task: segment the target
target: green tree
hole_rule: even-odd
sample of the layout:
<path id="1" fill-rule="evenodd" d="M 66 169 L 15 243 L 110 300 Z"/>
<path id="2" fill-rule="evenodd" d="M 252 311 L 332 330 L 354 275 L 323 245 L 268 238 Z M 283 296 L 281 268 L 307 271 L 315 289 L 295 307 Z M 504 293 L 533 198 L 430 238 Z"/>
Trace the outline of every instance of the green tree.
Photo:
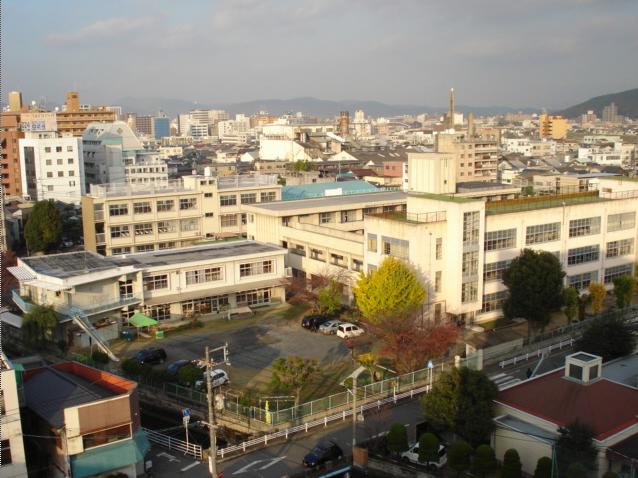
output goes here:
<path id="1" fill-rule="evenodd" d="M 493 449 L 488 444 L 482 444 L 477 447 L 475 451 L 472 466 L 473 473 L 479 477 L 484 478 L 489 474 L 495 471 L 497 467 L 497 463 Z"/>
<path id="2" fill-rule="evenodd" d="M 619 317 L 602 317 L 594 320 L 587 326 L 577 344 L 577 349 L 582 351 L 601 356 L 605 361 L 631 354 L 635 348 L 636 344 L 636 338 L 632 330 L 623 318 Z"/>
<path id="3" fill-rule="evenodd" d="M 603 475 L 603 477 L 601 478 L 619 478 L 619 475 L 616 473 L 612 471 L 606 471 Z"/>
<path id="4" fill-rule="evenodd" d="M 459 477 L 465 471 L 469 470 L 471 461 L 472 447 L 465 440 L 458 440 L 451 445 L 448 451 L 448 456 L 447 465 L 456 472 L 456 476 Z"/>
<path id="5" fill-rule="evenodd" d="M 394 257 L 387 257 L 380 265 L 378 269 L 367 275 L 362 274 L 354 288 L 354 293 L 357 305 L 364 317 L 373 323 L 379 323 L 394 316 L 406 316 L 420 308 L 426 297 L 425 290 L 410 265 Z"/>
<path id="6" fill-rule="evenodd" d="M 24 315 L 23 337 L 26 343 L 32 347 L 44 347 L 54 342 L 56 329 L 58 328 L 59 322 L 56 313 L 52 307 L 41 305 L 35 305 L 29 312 Z"/>
<path id="7" fill-rule="evenodd" d="M 200 368 L 195 365 L 191 364 L 187 364 L 179 368 L 177 376 L 179 384 L 193 385 L 199 380 L 203 380 L 204 375 L 204 371 Z"/>
<path id="8" fill-rule="evenodd" d="M 304 172 L 311 171 L 313 170 L 313 166 L 311 164 L 308 160 L 298 160 L 293 164 L 293 169 L 298 172 Z"/>
<path id="9" fill-rule="evenodd" d="M 551 478 L 552 470 L 552 458 L 544 456 L 538 459 L 536 467 L 534 473 L 533 478 Z"/>
<path id="10" fill-rule="evenodd" d="M 438 437 L 432 433 L 422 433 L 419 439 L 419 454 L 418 456 L 419 462 L 423 462 L 428 463 L 433 462 L 437 462 L 439 458 L 438 453 L 440 447 L 440 443 Z"/>
<path id="11" fill-rule="evenodd" d="M 566 475 L 567 478 L 587 478 L 588 471 L 581 463 L 575 462 L 570 464 L 567 470 Z"/>
<path id="12" fill-rule="evenodd" d="M 591 307 L 594 314 L 598 314 L 602 311 L 605 297 L 607 292 L 605 286 L 601 283 L 595 282 L 589 283 L 588 289 Z"/>
<path id="13" fill-rule="evenodd" d="M 559 310 L 563 302 L 562 292 L 563 288 L 563 278 L 565 274 L 557 257 L 549 252 L 524 249 L 520 255 L 512 261 L 511 266 L 503 273 L 503 283 L 509 288 L 509 293 L 504 305 L 504 313 L 508 318 L 523 317 L 543 328 L 548 324 L 551 311 Z"/>
<path id="14" fill-rule="evenodd" d="M 513 449 L 508 449 L 504 455 L 503 464 L 501 472 L 501 478 L 521 478 L 522 474 L 522 464 L 517 450 Z"/>
<path id="15" fill-rule="evenodd" d="M 616 298 L 616 304 L 619 309 L 624 309 L 630 305 L 636 284 L 635 279 L 630 276 L 621 276 L 613 279 L 614 288 L 613 291 Z"/>
<path id="16" fill-rule="evenodd" d="M 388 450 L 393 453 L 398 454 L 405 451 L 409 448 L 408 446 L 407 431 L 406 427 L 400 423 L 393 423 L 390 427 L 387 437 L 387 442 Z"/>
<path id="17" fill-rule="evenodd" d="M 556 443 L 556 452 L 558 465 L 558 469 L 562 476 L 566 476 L 570 464 L 577 463 L 583 466 L 586 470 L 594 470 L 597 451 L 593 443 L 593 439 L 594 433 L 590 427 L 582 422 L 576 421 L 564 428 L 559 429 L 560 435 Z"/>
<path id="18" fill-rule="evenodd" d="M 578 316 L 579 310 L 579 295 L 576 289 L 572 287 L 564 288 L 563 295 L 563 301 L 565 306 L 564 311 L 569 323 L 570 323 Z"/>
<path id="19" fill-rule="evenodd" d="M 432 391 L 422 397 L 421 402 L 423 414 L 430 424 L 441 431 L 452 431 L 472 444 L 477 445 L 486 442 L 494 428 L 493 417 L 493 400 L 497 397 L 498 390 L 495 384 L 481 371 L 473 370 L 466 367 L 461 367 L 442 374 L 439 379 L 434 385 Z"/>
<path id="20" fill-rule="evenodd" d="M 24 234 L 30 254 L 38 252 L 46 252 L 58 246 L 60 242 L 62 233 L 62 222 L 60 214 L 52 201 L 37 201 L 28 217 L 24 230 Z"/>
<path id="21" fill-rule="evenodd" d="M 341 298 L 342 294 L 342 285 L 334 279 L 330 278 L 326 286 L 319 288 L 317 292 L 317 303 L 321 313 L 332 315 L 336 313 L 342 306 Z"/>
<path id="22" fill-rule="evenodd" d="M 317 361 L 313 359 L 303 359 L 297 356 L 289 356 L 285 358 L 283 357 L 278 358 L 273 364 L 271 383 L 276 389 L 285 392 L 293 392 L 295 395 L 295 405 L 299 404 L 302 389 L 317 372 Z"/>

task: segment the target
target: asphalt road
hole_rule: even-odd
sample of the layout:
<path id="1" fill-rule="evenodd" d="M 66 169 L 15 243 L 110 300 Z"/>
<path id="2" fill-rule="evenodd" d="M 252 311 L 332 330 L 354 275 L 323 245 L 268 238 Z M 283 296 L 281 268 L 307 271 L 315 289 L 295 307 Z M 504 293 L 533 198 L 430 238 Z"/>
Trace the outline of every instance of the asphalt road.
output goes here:
<path id="1" fill-rule="evenodd" d="M 329 426 L 306 436 L 299 434 L 294 436 L 287 442 L 281 442 L 267 448 L 256 450 L 219 464 L 217 469 L 223 471 L 224 478 L 249 478 L 253 477 L 266 478 L 281 478 L 305 472 L 302 460 L 309 450 L 320 441 L 327 439 L 335 441 L 343 450 L 346 457 L 351 456 L 352 422 L 347 420 Z M 364 420 L 357 423 L 357 440 L 362 441 L 387 431 L 392 423 L 398 422 L 408 425 L 408 437 L 412 443 L 415 439 L 415 425 L 423 421 L 418 400 L 412 400 L 393 408 L 382 409 L 379 413 L 366 415 Z M 153 476 L 157 478 L 184 476 L 199 478 L 209 477 L 208 464 L 195 461 L 189 457 L 182 456 L 158 447 L 153 447 L 151 454 L 153 465 Z M 344 463 L 349 465 L 349 459 L 345 458 Z"/>

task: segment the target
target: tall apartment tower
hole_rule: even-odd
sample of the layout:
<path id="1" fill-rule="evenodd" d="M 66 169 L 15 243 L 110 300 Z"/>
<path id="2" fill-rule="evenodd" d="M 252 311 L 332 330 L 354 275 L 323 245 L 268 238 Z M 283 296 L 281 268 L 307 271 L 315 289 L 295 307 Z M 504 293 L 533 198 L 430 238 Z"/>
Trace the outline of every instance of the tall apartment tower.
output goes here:
<path id="1" fill-rule="evenodd" d="M 340 136 L 344 137 L 348 135 L 349 133 L 349 112 L 347 111 L 341 111 L 340 114 L 338 124 L 338 131 Z"/>
<path id="2" fill-rule="evenodd" d="M 66 97 L 66 112 L 76 112 L 80 110 L 79 93 L 77 92 L 67 92 Z"/>
<path id="3" fill-rule="evenodd" d="M 467 134 L 468 138 L 471 138 L 474 134 L 474 116 L 472 112 L 469 112 L 467 116 Z"/>
<path id="4" fill-rule="evenodd" d="M 17 91 L 12 91 L 8 93 L 9 109 L 10 112 L 21 112 L 23 104 L 22 100 L 22 96 L 21 92 Z"/>
<path id="5" fill-rule="evenodd" d="M 616 104 L 613 102 L 607 106 L 603 108 L 602 117 L 604 122 L 614 123 L 618 122 L 618 109 Z"/>
<path id="6" fill-rule="evenodd" d="M 448 124 L 449 129 L 453 129 L 455 125 L 455 107 L 454 88 L 450 89 L 449 97 L 449 101 Z"/>

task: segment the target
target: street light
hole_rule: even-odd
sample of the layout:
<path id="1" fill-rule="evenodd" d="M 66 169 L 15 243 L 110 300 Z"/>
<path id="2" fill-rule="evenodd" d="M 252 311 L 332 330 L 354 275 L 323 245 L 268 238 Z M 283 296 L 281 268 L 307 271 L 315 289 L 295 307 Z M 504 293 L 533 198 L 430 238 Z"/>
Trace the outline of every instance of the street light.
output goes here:
<path id="1" fill-rule="evenodd" d="M 353 453 L 356 446 L 356 422 L 357 418 L 356 405 L 356 385 L 357 377 L 367 369 L 365 367 L 361 366 L 350 375 L 353 381 L 353 386 L 352 393 L 353 397 L 352 420 L 352 447 Z"/>
<path id="2" fill-rule="evenodd" d="M 433 360 L 428 360 L 427 365 L 429 372 L 429 384 L 428 393 L 431 392 L 432 388 L 433 376 L 433 371 L 434 365 L 432 361 Z"/>

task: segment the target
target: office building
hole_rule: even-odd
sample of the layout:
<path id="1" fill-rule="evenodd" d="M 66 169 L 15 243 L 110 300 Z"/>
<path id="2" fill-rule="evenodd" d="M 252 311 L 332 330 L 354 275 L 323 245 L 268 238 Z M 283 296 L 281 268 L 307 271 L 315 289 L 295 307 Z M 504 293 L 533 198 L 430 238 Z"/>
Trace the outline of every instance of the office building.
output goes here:
<path id="1" fill-rule="evenodd" d="M 23 432 L 20 411 L 21 404 L 20 397 L 22 393 L 21 386 L 21 378 L 18 371 L 4 353 L 0 352 L 0 382 L 2 386 L 0 392 L 0 439 L 1 443 L 0 474 L 3 478 L 27 478 L 26 460 L 23 437 Z M 3 333 L 7 333 L 6 324 L 2 323 Z"/>
<path id="2" fill-rule="evenodd" d="M 144 116 L 138 115 L 136 118 L 136 130 L 139 134 L 147 136 L 153 136 L 153 130 L 154 118 L 148 115 Z"/>
<path id="3" fill-rule="evenodd" d="M 162 116 L 153 118 L 153 134 L 156 139 L 160 139 L 164 137 L 167 137 L 171 135 L 170 130 L 170 119 L 165 116 Z"/>
<path id="4" fill-rule="evenodd" d="M 244 207 L 250 204 L 277 201 L 281 200 L 281 186 L 277 184 L 277 175 L 256 175 L 215 177 L 203 175 L 197 175 L 163 183 L 144 183 L 92 185 L 90 192 L 82 199 L 84 238 L 85 248 L 107 256 L 182 247 L 207 239 L 243 235 L 246 231 L 246 217 Z"/>
<path id="5" fill-rule="evenodd" d="M 55 112 L 57 124 L 58 133 L 63 136 L 69 135 L 74 136 L 81 136 L 89 124 L 94 122 L 109 123 L 115 121 L 115 111 L 110 111 L 104 106 L 99 106 L 86 109 L 80 109 L 79 93 L 75 92 L 67 93 L 65 106 L 62 111 Z"/>
<path id="6" fill-rule="evenodd" d="M 4 112 L 2 114 L 0 130 L 0 179 L 4 192 L 5 196 L 14 196 L 18 197 L 22 195 L 22 187 L 21 166 L 19 148 L 19 140 L 24 137 L 24 133 L 20 129 L 20 113 Z"/>
<path id="7" fill-rule="evenodd" d="M 539 117 L 539 136 L 542 138 L 563 139 L 567 136 L 567 132 L 569 128 L 566 119 L 561 116 L 556 116 L 545 114 L 541 114 Z"/>

